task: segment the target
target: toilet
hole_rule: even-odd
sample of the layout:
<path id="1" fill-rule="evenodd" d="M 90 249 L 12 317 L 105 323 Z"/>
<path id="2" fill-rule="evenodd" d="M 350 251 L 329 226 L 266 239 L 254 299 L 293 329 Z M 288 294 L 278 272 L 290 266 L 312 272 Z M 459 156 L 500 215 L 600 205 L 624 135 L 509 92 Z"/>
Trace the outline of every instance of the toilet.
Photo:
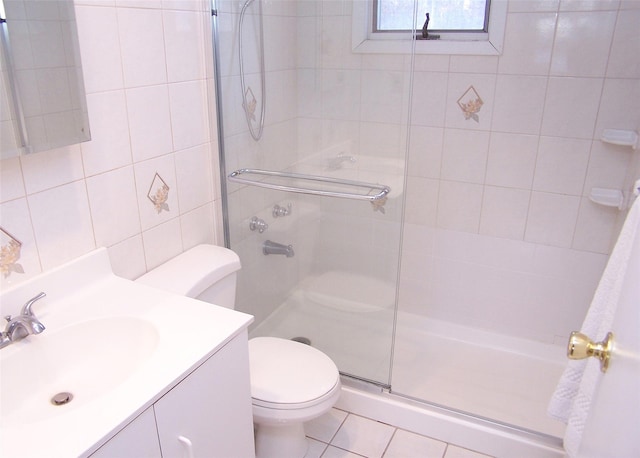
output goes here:
<path id="1" fill-rule="evenodd" d="M 303 423 L 323 415 L 333 407 L 340 394 L 341 387 L 338 369 L 332 360 L 319 350 L 303 343 L 275 337 L 257 337 L 249 340 L 249 353 L 253 418 L 256 434 L 256 458 L 303 458 L 308 446 Z M 140 283 L 228 308 L 235 308 L 236 276 L 241 266 L 238 255 L 227 248 L 211 245 L 198 245 L 136 279 Z"/>

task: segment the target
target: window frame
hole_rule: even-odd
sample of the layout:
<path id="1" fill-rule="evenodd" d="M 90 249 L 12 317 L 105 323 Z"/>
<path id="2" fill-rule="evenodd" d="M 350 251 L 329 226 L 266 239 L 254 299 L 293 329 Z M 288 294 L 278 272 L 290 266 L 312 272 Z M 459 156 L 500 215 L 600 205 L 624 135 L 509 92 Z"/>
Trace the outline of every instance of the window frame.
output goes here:
<path id="1" fill-rule="evenodd" d="M 487 22 L 488 32 L 468 32 L 432 31 L 440 35 L 440 40 L 415 40 L 415 54 L 422 54 L 487 55 L 498 55 L 502 53 L 508 5 L 508 0 L 491 0 Z M 353 1 L 352 22 L 352 50 L 356 53 L 373 53 L 400 54 L 413 52 L 413 31 L 395 32 L 374 32 L 373 27 L 375 10 L 373 1 L 369 0 Z"/>

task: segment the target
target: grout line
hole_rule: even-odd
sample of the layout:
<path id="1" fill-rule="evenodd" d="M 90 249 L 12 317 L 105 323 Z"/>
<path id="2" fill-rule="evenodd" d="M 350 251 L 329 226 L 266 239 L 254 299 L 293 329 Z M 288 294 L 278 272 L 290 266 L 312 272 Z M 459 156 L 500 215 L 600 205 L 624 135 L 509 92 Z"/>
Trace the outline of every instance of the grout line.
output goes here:
<path id="1" fill-rule="evenodd" d="M 346 412 L 347 414 L 342 421 L 338 427 L 335 432 L 331 437 L 328 443 L 330 445 L 337 435 L 340 430 L 343 426 L 346 421 L 346 420 L 351 414 L 352 413 L 342 410 L 342 412 Z M 337 409 L 335 410 L 339 410 L 341 409 Z"/>
<path id="2" fill-rule="evenodd" d="M 394 431 L 387 444 L 382 454 L 381 458 L 383 458 L 388 450 L 390 445 L 394 438 L 398 430 L 398 428 L 394 428 Z"/>

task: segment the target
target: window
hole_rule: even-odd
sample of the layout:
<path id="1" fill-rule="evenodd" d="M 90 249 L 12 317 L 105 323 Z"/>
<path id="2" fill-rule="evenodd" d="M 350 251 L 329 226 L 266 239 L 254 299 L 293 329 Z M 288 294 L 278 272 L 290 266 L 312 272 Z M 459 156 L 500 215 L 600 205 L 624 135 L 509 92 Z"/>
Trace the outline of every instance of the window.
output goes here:
<path id="1" fill-rule="evenodd" d="M 373 32 L 378 33 L 404 31 L 412 30 L 415 26 L 418 30 L 425 23 L 426 13 L 429 13 L 429 32 L 487 32 L 489 12 L 489 0 L 418 0 L 414 11 L 414 0 L 374 0 Z"/>
<path id="2" fill-rule="evenodd" d="M 414 48 L 410 43 L 415 28 L 418 40 L 415 44 L 415 52 L 419 54 L 449 54 L 496 55 L 501 53 L 507 10 L 507 0 L 414 0 L 398 0 L 353 1 L 353 52 L 373 53 L 400 53 L 411 52 Z M 428 40 L 422 39 L 422 27 L 426 18 L 426 13 L 429 13 Z"/>

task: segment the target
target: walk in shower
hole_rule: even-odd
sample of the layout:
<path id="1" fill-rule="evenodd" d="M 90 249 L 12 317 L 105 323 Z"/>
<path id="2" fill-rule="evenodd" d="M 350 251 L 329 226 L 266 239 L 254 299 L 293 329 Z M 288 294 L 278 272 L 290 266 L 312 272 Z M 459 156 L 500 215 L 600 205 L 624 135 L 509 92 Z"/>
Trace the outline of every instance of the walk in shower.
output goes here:
<path id="1" fill-rule="evenodd" d="M 561 97 L 577 80 L 553 76 L 550 53 L 543 71 L 537 59 L 523 65 L 525 43 L 510 29 L 531 34 L 542 23 L 553 31 L 559 16 L 557 5 L 545 14 L 521 4 L 506 16 L 504 47 L 498 55 L 422 54 L 411 32 L 399 36 L 392 48 L 377 52 L 354 50 L 358 11 L 370 4 L 360 0 L 224 1 L 215 4 L 218 101 L 226 243 L 241 257 L 237 308 L 256 316 L 251 335 L 274 335 L 310 343 L 331 356 L 343 374 L 399 396 L 544 437 L 561 438 L 564 426 L 545 416 L 546 405 L 563 368 L 566 336 L 580 325 L 605 264 L 617 228 L 618 210 L 591 204 L 584 192 L 590 186 L 623 187 L 631 157 L 594 141 L 599 125 L 584 133 L 576 123 L 562 124 L 559 102 L 545 103 L 545 97 Z M 609 154 L 616 165 L 598 175 Z M 618 4 L 606 14 L 616 16 Z"/>

